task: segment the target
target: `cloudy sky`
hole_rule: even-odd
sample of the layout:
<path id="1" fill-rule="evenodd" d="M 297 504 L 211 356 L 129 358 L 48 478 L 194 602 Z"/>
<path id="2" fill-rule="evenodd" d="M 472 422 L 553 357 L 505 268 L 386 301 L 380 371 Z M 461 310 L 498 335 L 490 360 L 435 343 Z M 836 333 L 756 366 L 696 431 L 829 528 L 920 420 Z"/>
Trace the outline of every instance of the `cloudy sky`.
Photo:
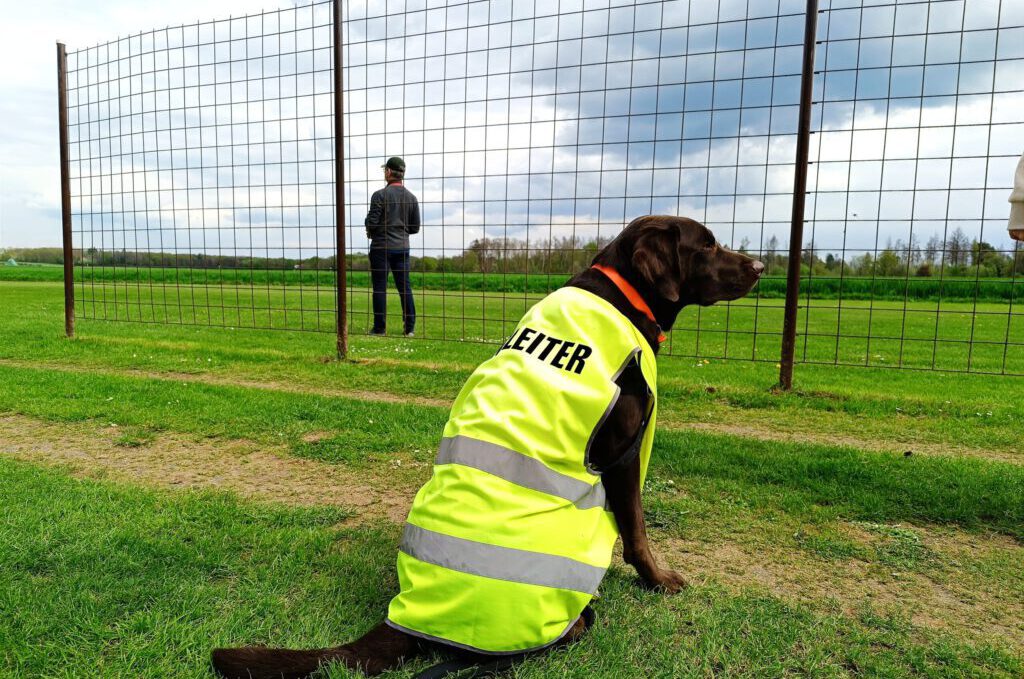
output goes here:
<path id="1" fill-rule="evenodd" d="M 564 0 L 560 4 L 504 1 L 457 3 L 441 8 L 423 0 L 395 4 L 346 2 L 347 186 L 350 244 L 365 248 L 360 222 L 385 157 L 401 153 L 409 163 L 409 187 L 421 197 L 427 227 L 416 245 L 422 252 L 458 252 L 476 237 L 514 237 L 536 243 L 552 237 L 612 235 L 634 216 L 652 212 L 681 213 L 707 222 L 726 243 L 786 241 L 790 211 L 804 2 L 795 0 L 666 1 L 638 5 Z M 77 245 L 87 247 L 247 253 L 327 254 L 333 238 L 329 7 L 323 2 L 255 17 L 137 35 L 141 29 L 172 25 L 259 9 L 253 2 L 151 4 L 137 2 L 93 2 L 88 13 L 72 2 L 6 9 L 1 48 L 8 62 L 25 66 L 0 72 L 0 246 L 57 245 L 60 240 L 53 41 L 62 37 L 73 50 L 136 34 L 100 50 L 81 51 L 71 58 L 76 227 L 91 231 Z M 945 0 L 929 3 L 834 0 L 820 22 L 808 235 L 821 250 L 857 252 L 961 230 L 1007 248 L 1004 222 L 1013 167 L 1024 145 L 1024 3 L 1007 0 Z"/>
<path id="2" fill-rule="evenodd" d="M 265 4 L 258 0 L 177 0 L 173 3 L 144 0 L 45 0 L 38 2 L 0 1 L 0 57 L 4 66 L 0 71 L 0 246 L 60 245 L 61 238 L 55 42 L 64 41 L 70 50 L 88 46 L 154 27 L 257 11 Z M 279 6 L 274 0 L 266 0 L 267 9 Z"/>

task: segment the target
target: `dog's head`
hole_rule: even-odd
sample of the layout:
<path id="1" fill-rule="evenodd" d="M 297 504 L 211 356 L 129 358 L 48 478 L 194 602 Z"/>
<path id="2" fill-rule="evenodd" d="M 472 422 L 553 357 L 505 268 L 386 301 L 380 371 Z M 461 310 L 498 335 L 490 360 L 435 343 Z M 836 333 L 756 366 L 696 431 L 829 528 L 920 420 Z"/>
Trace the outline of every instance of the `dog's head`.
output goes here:
<path id="1" fill-rule="evenodd" d="M 628 278 L 638 278 L 645 288 L 655 291 L 665 305 L 678 308 L 693 304 L 707 306 L 723 301 L 735 300 L 747 294 L 757 282 L 765 269 L 762 263 L 744 254 L 732 251 L 721 246 L 711 231 L 697 221 L 682 217 L 653 215 L 640 217 L 632 221 L 618 237 L 596 256 L 594 263 L 613 267 Z"/>

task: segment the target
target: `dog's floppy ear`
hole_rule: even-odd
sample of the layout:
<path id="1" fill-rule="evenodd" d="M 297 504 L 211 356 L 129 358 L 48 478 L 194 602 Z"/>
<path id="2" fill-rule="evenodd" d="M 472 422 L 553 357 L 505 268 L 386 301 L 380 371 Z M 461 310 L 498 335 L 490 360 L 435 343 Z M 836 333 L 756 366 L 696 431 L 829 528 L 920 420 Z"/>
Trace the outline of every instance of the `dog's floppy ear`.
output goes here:
<path id="1" fill-rule="evenodd" d="M 680 291 L 679 230 L 675 226 L 660 220 L 652 220 L 642 227 L 634 243 L 632 262 L 634 269 L 669 302 L 677 302 L 680 297 Z"/>

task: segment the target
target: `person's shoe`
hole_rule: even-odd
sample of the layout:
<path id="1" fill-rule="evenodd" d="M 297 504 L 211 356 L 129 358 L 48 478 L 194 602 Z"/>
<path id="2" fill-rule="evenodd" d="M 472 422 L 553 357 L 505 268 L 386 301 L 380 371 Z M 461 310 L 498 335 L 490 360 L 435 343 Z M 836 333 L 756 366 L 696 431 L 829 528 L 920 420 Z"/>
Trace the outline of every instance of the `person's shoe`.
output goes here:
<path id="1" fill-rule="evenodd" d="M 375 328 L 370 330 L 368 334 L 374 336 L 385 336 L 387 332 L 383 329 L 377 329 Z"/>
<path id="2" fill-rule="evenodd" d="M 409 338 L 413 338 L 415 335 L 413 331 L 409 331 L 404 333 L 404 337 Z"/>

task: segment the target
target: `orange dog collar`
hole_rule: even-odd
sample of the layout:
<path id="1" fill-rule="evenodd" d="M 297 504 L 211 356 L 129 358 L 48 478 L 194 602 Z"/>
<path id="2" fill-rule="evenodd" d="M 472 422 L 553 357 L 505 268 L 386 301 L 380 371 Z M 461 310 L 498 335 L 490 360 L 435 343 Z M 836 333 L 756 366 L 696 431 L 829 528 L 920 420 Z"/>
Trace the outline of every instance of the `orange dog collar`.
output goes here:
<path id="1" fill-rule="evenodd" d="M 611 280 L 626 297 L 629 302 L 639 311 L 652 321 L 659 328 L 658 343 L 665 342 L 666 337 L 658 325 L 653 313 L 648 305 L 636 289 L 614 269 L 596 263 L 592 268 L 598 270 Z"/>

